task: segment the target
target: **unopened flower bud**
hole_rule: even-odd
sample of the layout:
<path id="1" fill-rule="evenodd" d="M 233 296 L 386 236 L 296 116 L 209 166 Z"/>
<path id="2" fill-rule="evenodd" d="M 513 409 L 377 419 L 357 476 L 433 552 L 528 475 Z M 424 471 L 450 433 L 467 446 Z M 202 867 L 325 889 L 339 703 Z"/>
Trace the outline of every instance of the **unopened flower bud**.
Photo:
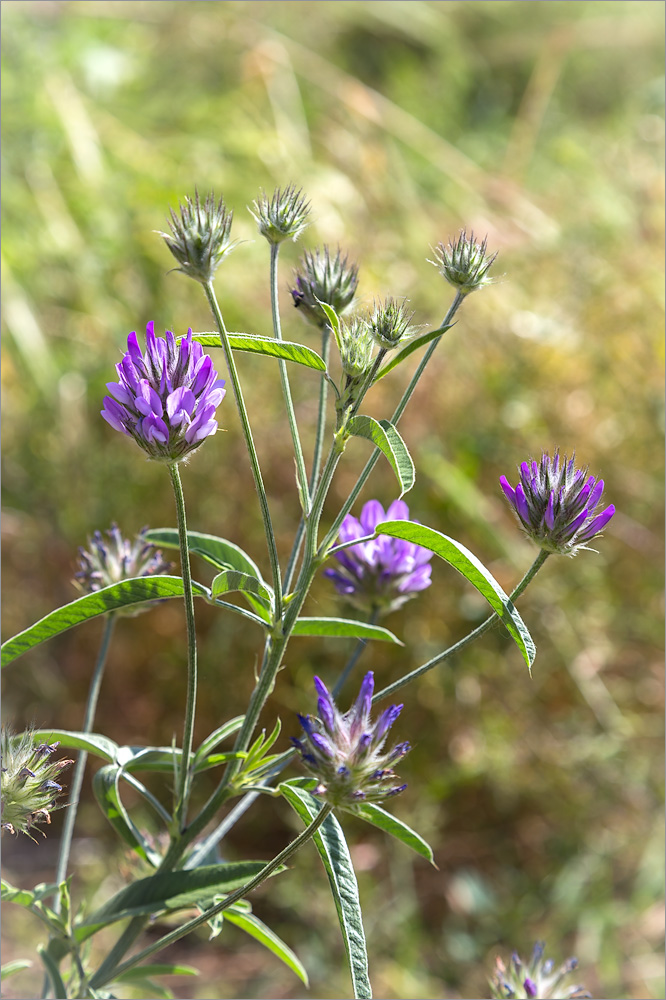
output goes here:
<path id="1" fill-rule="evenodd" d="M 385 301 L 376 303 L 369 321 L 371 333 L 378 346 L 386 350 L 394 349 L 403 341 L 409 338 L 412 334 L 412 329 L 409 324 L 414 314 L 406 311 L 404 302 L 400 303 L 389 296 Z"/>
<path id="2" fill-rule="evenodd" d="M 371 328 L 367 320 L 362 317 L 354 316 L 349 323 L 341 322 L 340 327 L 340 352 L 343 372 L 352 380 L 361 379 L 369 369 L 372 363 L 374 344 Z"/>
<path id="3" fill-rule="evenodd" d="M 430 262 L 437 266 L 442 276 L 462 294 L 466 295 L 492 282 L 487 273 L 496 258 L 498 253 L 487 254 L 487 239 L 477 242 L 472 231 L 469 237 L 464 229 L 457 240 L 447 244 L 439 243 L 434 249 L 436 260 Z"/>
<path id="4" fill-rule="evenodd" d="M 172 564 L 164 560 L 161 551 L 145 541 L 146 528 L 142 529 L 134 540 L 125 539 L 115 522 L 106 533 L 106 539 L 101 531 L 96 531 L 88 540 L 88 550 L 79 548 L 79 568 L 74 578 L 74 584 L 84 594 L 93 593 L 107 586 L 132 578 L 165 574 L 172 568 Z M 136 608 L 132 607 L 123 609 L 116 613 L 123 615 L 133 616 L 148 608 L 145 604 Z"/>
<path id="5" fill-rule="evenodd" d="M 202 202 L 197 191 L 194 200 L 186 196 L 184 205 L 179 205 L 179 214 L 170 209 L 171 217 L 168 222 L 171 233 L 159 232 L 179 265 L 178 270 L 205 285 L 211 282 L 217 268 L 225 256 L 235 247 L 236 243 L 230 240 L 230 232 L 234 212 L 226 209 L 223 199 L 217 202 L 213 191 Z"/>
<path id="6" fill-rule="evenodd" d="M 287 239 L 296 240 L 309 224 L 310 204 L 302 190 L 290 185 L 283 189 L 277 188 L 270 199 L 263 193 L 253 204 L 253 208 L 249 209 L 257 224 L 260 233 L 272 244 L 277 244 Z"/>
<path id="7" fill-rule="evenodd" d="M 309 322 L 321 328 L 325 327 L 330 321 L 319 303 L 323 302 L 332 307 L 339 316 L 352 303 L 358 283 L 358 266 L 349 262 L 348 257 L 342 255 L 339 248 L 333 257 L 328 246 L 304 253 L 300 266 L 295 272 L 295 287 L 291 289 L 294 304 Z"/>

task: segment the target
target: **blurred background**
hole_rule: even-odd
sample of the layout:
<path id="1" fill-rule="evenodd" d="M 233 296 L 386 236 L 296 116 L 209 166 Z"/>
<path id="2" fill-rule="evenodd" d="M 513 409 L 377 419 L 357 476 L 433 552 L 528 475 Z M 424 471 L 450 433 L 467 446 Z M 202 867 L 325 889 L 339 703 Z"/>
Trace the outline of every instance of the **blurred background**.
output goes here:
<path id="1" fill-rule="evenodd" d="M 246 208 L 261 191 L 295 182 L 311 197 L 314 222 L 299 244 L 283 245 L 280 281 L 284 336 L 318 348 L 318 337 L 291 307 L 289 281 L 304 247 L 339 244 L 360 266 L 359 305 L 388 294 L 409 299 L 417 323 L 432 327 L 446 312 L 453 293 L 427 260 L 434 245 L 470 228 L 499 252 L 494 285 L 469 299 L 440 346 L 400 427 L 417 463 L 418 482 L 407 498 L 413 517 L 461 540 L 509 590 L 535 556 L 503 502 L 497 480 L 529 456 L 557 447 L 605 478 L 607 498 L 618 510 L 595 553 L 550 559 L 519 605 L 539 649 L 531 681 L 514 645 L 500 629 L 406 689 L 397 736 L 416 745 L 399 772 L 409 788 L 391 807 L 434 845 L 438 872 L 363 823 L 342 819 L 359 875 L 375 996 L 383 998 L 484 997 L 495 954 L 528 953 L 538 938 L 556 960 L 578 955 L 581 979 L 596 997 L 663 998 L 662 638 L 663 490 L 663 5 L 651 2 L 383 2 L 38 2 L 5 0 L 2 6 L 4 617 L 5 639 L 72 598 L 78 545 L 115 520 L 125 534 L 176 523 L 167 475 L 99 417 L 102 397 L 130 330 L 212 329 L 202 290 L 179 274 L 156 231 L 183 196 L 214 188 L 236 212 L 233 235 L 244 241 L 219 269 L 216 286 L 229 329 L 269 334 L 268 250 Z M 98 714 L 98 729 L 118 742 L 168 744 L 182 729 L 185 660 L 183 608 L 174 600 L 117 627 Z M 315 850 L 304 850 L 290 874 L 256 895 L 254 909 L 292 945 L 310 972 L 313 998 L 347 997 L 350 989 L 333 903 Z M 220 408 L 221 432 L 183 470 L 190 528 L 223 535 L 243 545 L 267 571 L 261 522 L 231 394 Z M 11 724 L 79 728 L 102 625 L 95 620 L 36 649 L 6 670 L 4 716 Z M 407 646 L 370 646 L 361 662 L 383 687 L 465 634 L 486 612 L 475 592 L 442 563 L 434 566 L 432 587 L 385 622 Z M 176 997 L 299 997 L 304 988 L 283 965 L 232 926 L 214 942 L 188 937 L 170 955 L 202 969 L 199 981 L 173 980 Z M 243 710 L 262 638 L 238 618 L 199 604 L 201 684 L 196 738 Z M 244 355 L 239 363 L 283 557 L 299 517 L 292 458 L 275 364 Z M 353 647 L 349 642 L 295 639 L 263 723 L 283 720 L 282 748 L 296 728 L 294 712 L 312 710 L 312 674 L 334 681 Z M 131 866 L 96 807 L 87 779 L 74 850 L 77 894 L 114 892 Z M 271 857 L 298 827 L 285 802 L 258 802 L 224 843 L 227 858 Z M 43 841 L 5 840 L 6 877 L 26 887 L 53 877 L 60 813 Z M 4 923 L 6 959 L 32 957 L 42 928 L 15 908 Z M 415 356 L 369 396 L 368 412 L 388 417 L 417 363 Z M 370 451 L 354 441 L 336 478 L 325 518 L 332 519 Z M 316 412 L 317 376 L 299 368 L 291 379 L 302 426 L 310 429 Z M 314 585 L 306 613 L 348 613 L 324 578 Z M 393 474 L 380 463 L 362 498 L 395 499 Z M 7 997 L 38 995 L 42 973 L 35 967 L 8 981 Z M 197 563 L 194 575 L 208 583 L 209 568 Z"/>

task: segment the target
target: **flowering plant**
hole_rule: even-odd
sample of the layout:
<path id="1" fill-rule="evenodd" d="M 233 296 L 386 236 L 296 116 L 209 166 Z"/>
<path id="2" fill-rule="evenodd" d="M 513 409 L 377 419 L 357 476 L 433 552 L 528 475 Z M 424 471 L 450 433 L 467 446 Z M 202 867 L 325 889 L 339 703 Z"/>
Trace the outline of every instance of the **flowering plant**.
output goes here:
<path id="1" fill-rule="evenodd" d="M 48 944 L 40 949 L 47 978 L 46 993 L 59 998 L 111 997 L 130 983 L 174 971 L 175 966 L 151 964 L 152 957 L 205 923 L 217 935 L 223 917 L 267 944 L 307 985 L 307 971 L 292 950 L 253 913 L 248 897 L 311 839 L 322 859 L 336 903 L 355 997 L 372 996 L 358 888 L 341 821 L 347 811 L 398 839 L 426 862 L 435 863 L 426 840 L 381 805 L 407 788 L 392 770 L 410 751 L 399 703 L 374 712 L 375 705 L 439 665 L 500 621 L 531 671 L 536 649 L 514 603 L 552 553 L 572 553 L 599 535 L 614 513 L 612 505 L 597 513 L 604 485 L 558 455 L 524 463 L 515 490 L 503 476 L 500 485 L 526 533 L 540 546 L 534 562 L 509 596 L 477 557 L 458 541 L 414 519 L 402 498 L 415 484 L 415 465 L 397 426 L 436 348 L 469 294 L 489 285 L 494 253 L 467 233 L 434 249 L 436 267 L 456 291 L 445 317 L 432 330 L 416 335 L 404 305 L 392 298 L 376 302 L 370 315 L 352 312 L 359 270 L 340 249 L 316 248 L 305 252 L 290 291 L 298 313 L 321 332 L 321 351 L 283 338 L 278 298 L 278 261 L 281 242 L 299 237 L 308 225 L 309 201 L 292 185 L 256 200 L 250 210 L 269 246 L 273 337 L 228 333 L 214 289 L 215 272 L 234 246 L 230 237 L 233 214 L 214 196 L 186 198 L 163 237 L 181 272 L 202 286 L 217 332 L 156 337 L 150 321 L 144 349 L 133 331 L 100 412 L 110 427 L 131 439 L 148 458 L 166 466 L 175 500 L 176 526 L 142 531 L 136 540 L 125 539 L 116 525 L 92 535 L 74 579 L 83 595 L 3 644 L 5 664 L 65 629 L 99 615 L 105 625 L 81 730 L 29 731 L 18 737 L 3 735 L 2 828 L 17 835 L 47 821 L 62 791 L 60 772 L 70 761 L 49 761 L 58 744 L 78 752 L 53 884 L 26 889 L 5 886 L 5 899 L 27 908 L 47 925 Z M 95 730 L 95 712 L 112 634 L 119 617 L 175 597 L 185 601 L 187 658 L 182 734 L 165 747 L 123 747 Z M 369 640 L 399 643 L 397 636 L 378 622 L 431 585 L 434 556 L 454 567 L 489 605 L 490 616 L 467 636 L 377 692 L 368 671 L 349 711 L 338 709 L 337 698 Z M 264 531 L 271 575 L 265 580 L 253 557 L 232 540 L 188 530 L 181 469 L 216 433 L 228 382 L 240 420 Z M 262 354 L 276 361 L 292 441 L 301 514 L 285 570 L 280 565 L 270 507 L 235 359 L 237 350 Z M 264 641 L 254 687 L 244 716 L 225 720 L 197 746 L 193 743 L 198 683 L 195 597 L 253 624 Z M 71 896 L 70 851 L 86 759 L 91 753 L 102 761 L 93 785 L 102 812 L 126 845 L 148 866 L 149 873 L 94 907 Z M 357 647 L 331 686 L 315 675 L 316 701 L 304 691 L 301 714 L 287 722 L 292 745 L 274 752 L 282 725 L 257 735 L 259 715 L 267 709 L 292 636 L 356 637 Z M 223 862 L 218 847 L 236 820 L 261 795 L 281 797 L 301 819 L 304 829 L 269 861 Z M 321 373 L 314 451 L 307 469 L 288 368 L 296 362 Z M 374 452 L 330 524 L 324 525 L 324 505 L 350 439 L 370 440 Z M 391 417 L 379 420 L 360 411 L 375 383 L 423 348 L 419 363 Z M 312 584 L 321 567 L 342 599 L 364 614 L 360 617 L 308 617 L 302 613 Z M 378 460 L 385 458 L 396 476 L 398 497 L 386 507 L 378 500 L 367 500 L 356 517 L 352 510 Z M 154 810 L 156 829 L 142 830 L 121 800 L 127 784 Z M 192 552 L 204 557 L 217 570 L 210 586 L 194 580 L 189 566 Z M 87 947 L 91 937 L 126 920 L 106 956 Z M 219 782 L 207 801 L 195 793 L 201 771 L 219 769 Z M 174 778 L 169 807 L 156 794 L 152 782 L 165 770 Z M 533 997 L 539 975 L 549 973 L 535 960 L 518 984 Z M 179 550 L 180 574 L 173 575 L 161 549 Z M 281 777 L 298 757 L 306 775 Z M 393 725 L 400 742 L 386 746 Z M 497 989 L 514 990 L 506 974 Z M 222 351 L 220 363 L 208 350 Z"/>

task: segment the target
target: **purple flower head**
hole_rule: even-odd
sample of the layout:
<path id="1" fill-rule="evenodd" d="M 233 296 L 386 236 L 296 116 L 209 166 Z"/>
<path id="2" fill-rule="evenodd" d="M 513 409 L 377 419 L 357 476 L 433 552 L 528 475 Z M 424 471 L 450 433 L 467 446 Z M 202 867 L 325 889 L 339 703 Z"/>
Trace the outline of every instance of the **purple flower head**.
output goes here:
<path id="1" fill-rule="evenodd" d="M 335 569 L 327 569 L 323 572 L 332 580 L 338 592 L 343 595 L 355 606 L 365 611 L 386 614 L 402 606 L 405 602 L 430 585 L 432 552 L 414 543 L 384 535 L 374 538 L 338 551 L 334 556 L 340 565 Z M 348 514 L 340 526 L 339 542 L 344 543 L 372 535 L 379 523 L 386 520 L 409 520 L 409 510 L 405 502 L 396 499 L 385 512 L 379 501 L 373 500 L 365 504 L 358 519 Z"/>
<path id="2" fill-rule="evenodd" d="M 324 683 L 316 676 L 314 681 L 318 696 L 318 717 L 298 715 L 305 735 L 301 738 L 292 740 L 307 770 L 319 780 L 314 793 L 330 803 L 352 811 L 360 802 L 379 802 L 403 791 L 406 785 L 395 785 L 396 776 L 391 765 L 406 755 L 410 748 L 408 743 L 400 744 L 387 753 L 382 751 L 388 731 L 399 714 L 402 706 L 393 706 L 385 710 L 373 724 L 370 716 L 374 681 L 373 672 L 368 672 L 363 680 L 358 697 L 347 713 L 341 714 Z"/>
<path id="3" fill-rule="evenodd" d="M 537 1000 L 553 1000 L 558 997 L 562 1000 L 582 1000 L 591 996 L 581 985 L 568 984 L 568 977 L 577 964 L 575 959 L 569 959 L 556 968 L 552 960 L 544 960 L 544 946 L 542 942 L 536 942 L 530 961 L 523 961 L 515 952 L 508 967 L 499 956 L 496 960 L 495 973 L 490 981 L 491 996 L 497 1000 Z"/>
<path id="4" fill-rule="evenodd" d="M 134 540 L 126 539 L 114 522 L 104 538 L 103 532 L 97 531 L 88 539 L 88 550 L 81 547 L 79 551 L 79 568 L 74 577 L 74 584 L 83 594 L 90 594 L 127 579 L 165 574 L 170 571 L 172 564 L 164 560 L 161 550 L 146 541 L 145 536 L 148 529 L 144 527 Z M 115 613 L 126 616 L 134 616 L 148 609 L 149 605 L 145 604 L 138 607 L 125 608 Z"/>
<path id="5" fill-rule="evenodd" d="M 133 438 L 152 459 L 169 463 L 182 460 L 218 429 L 214 413 L 225 394 L 224 381 L 219 379 L 209 356 L 205 354 L 200 344 L 192 341 L 192 330 L 178 342 L 171 331 L 166 331 L 166 338 L 155 337 L 151 321 L 147 326 L 145 355 L 141 350 L 134 332 L 128 337 L 128 351 L 116 368 L 120 381 L 106 384 L 111 394 L 105 397 L 101 415 L 115 429 Z"/>
<path id="6" fill-rule="evenodd" d="M 585 544 L 598 536 L 615 513 L 615 508 L 612 504 L 599 511 L 604 488 L 604 481 L 588 475 L 588 469 L 575 469 L 575 454 L 569 461 L 556 450 L 552 458 L 544 452 L 539 463 L 533 460 L 521 463 L 519 483 L 513 488 L 504 475 L 500 479 L 501 488 L 527 535 L 547 552 L 574 555 L 578 549 L 589 547 Z"/>

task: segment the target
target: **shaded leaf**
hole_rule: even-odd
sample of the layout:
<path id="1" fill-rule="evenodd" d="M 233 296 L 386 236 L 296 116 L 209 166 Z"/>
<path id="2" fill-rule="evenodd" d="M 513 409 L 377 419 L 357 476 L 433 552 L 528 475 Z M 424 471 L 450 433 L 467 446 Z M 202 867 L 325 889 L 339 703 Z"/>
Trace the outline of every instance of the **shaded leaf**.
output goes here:
<path id="1" fill-rule="evenodd" d="M 15 960 L 5 963 L 0 970 L 0 979 L 3 980 L 10 977 L 10 976 L 32 966 L 32 962 L 28 960 Z"/>
<path id="2" fill-rule="evenodd" d="M 415 351 L 442 335 L 455 324 L 450 324 L 428 332 L 412 340 L 385 365 L 381 368 L 374 381 L 376 382 L 382 378 L 402 362 Z"/>
<path id="3" fill-rule="evenodd" d="M 396 428 L 387 420 L 378 421 L 371 417 L 364 415 L 359 415 L 352 418 L 347 425 L 347 429 L 350 435 L 367 439 L 376 445 L 383 453 L 391 465 L 400 485 L 400 498 L 413 487 L 415 480 L 415 468 L 410 454 L 402 438 Z"/>
<path id="4" fill-rule="evenodd" d="M 384 627 L 349 619 L 321 617 L 301 617 L 296 620 L 291 635 L 296 636 L 317 636 L 363 638 L 385 641 L 400 645 L 405 645 L 394 634 Z"/>
<path id="5" fill-rule="evenodd" d="M 307 972 L 295 953 L 286 944 L 281 938 L 257 917 L 253 913 L 239 912 L 232 906 L 223 913 L 228 922 L 236 925 L 262 944 L 285 963 L 300 978 L 307 988 L 309 984 Z"/>
<path id="6" fill-rule="evenodd" d="M 148 843 L 130 818 L 120 798 L 119 783 L 122 772 L 120 767 L 114 764 L 103 767 L 95 775 L 93 781 L 93 790 L 102 811 L 121 838 L 134 850 L 154 867 L 160 864 L 161 857 Z"/>
<path id="7" fill-rule="evenodd" d="M 434 861 L 432 849 L 426 841 L 406 824 L 374 803 L 359 802 L 350 812 L 384 831 L 399 840 L 434 865 Z"/>

